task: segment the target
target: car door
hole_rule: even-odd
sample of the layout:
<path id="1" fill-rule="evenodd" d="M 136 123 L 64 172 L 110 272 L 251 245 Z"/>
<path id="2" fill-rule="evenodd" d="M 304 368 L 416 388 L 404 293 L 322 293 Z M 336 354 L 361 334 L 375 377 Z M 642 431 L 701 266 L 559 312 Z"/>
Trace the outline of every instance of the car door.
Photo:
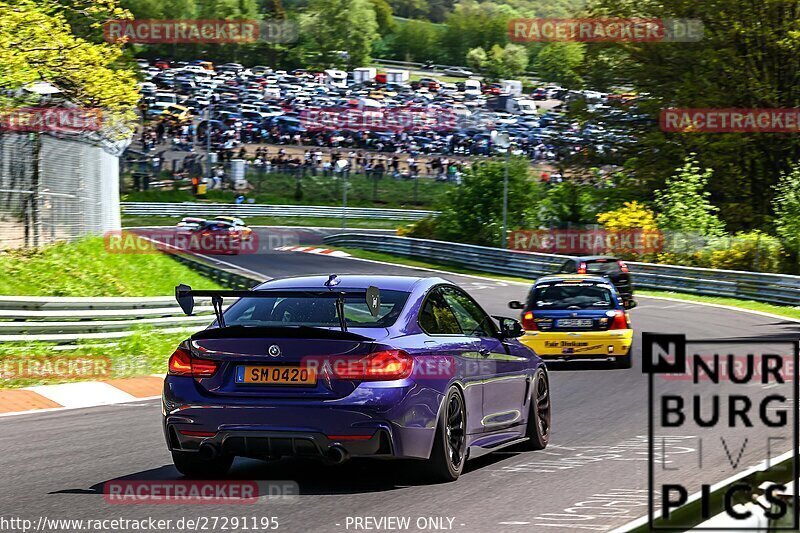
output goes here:
<path id="1" fill-rule="evenodd" d="M 481 372 L 484 376 L 483 395 L 482 424 L 484 431 L 493 431 L 522 423 L 530 379 L 529 368 L 530 362 L 527 352 L 510 349 L 510 345 L 499 338 L 498 331 L 489 315 L 464 291 L 456 287 L 445 287 L 443 291 L 445 300 L 452 310 L 465 336 L 474 338 L 479 347 Z"/>
<path id="2" fill-rule="evenodd" d="M 427 335 L 424 354 L 429 356 L 428 360 L 438 360 L 442 357 L 453 357 L 455 365 L 453 372 L 462 385 L 467 413 L 467 434 L 482 433 L 483 376 L 480 372 L 480 367 L 475 363 L 480 360 L 479 346 L 475 339 L 464 335 L 452 310 L 444 300 L 441 287 L 435 287 L 429 291 L 420 309 L 418 321 L 420 327 Z M 423 365 L 423 379 L 450 379 L 450 375 L 443 376 L 439 370 L 441 366 L 435 365 Z M 433 368 L 436 375 L 427 376 L 426 368 Z"/>

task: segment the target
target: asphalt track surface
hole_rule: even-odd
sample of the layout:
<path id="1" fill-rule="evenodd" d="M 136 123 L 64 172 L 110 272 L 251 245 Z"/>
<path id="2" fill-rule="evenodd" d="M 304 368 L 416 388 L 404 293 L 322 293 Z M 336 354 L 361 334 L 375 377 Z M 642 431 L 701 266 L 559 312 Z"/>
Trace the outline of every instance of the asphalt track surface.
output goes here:
<path id="1" fill-rule="evenodd" d="M 110 505 L 104 498 L 104 483 L 116 480 L 181 480 L 166 449 L 160 425 L 160 401 L 152 400 L 131 404 L 31 414 L 0 418 L 0 517 L 65 519 L 148 518 L 173 519 L 172 531 L 188 531 L 175 525 L 178 518 L 219 517 L 278 517 L 278 531 L 304 532 L 379 531 L 608 531 L 647 513 L 647 379 L 641 372 L 639 333 L 646 331 L 686 333 L 689 338 L 765 337 L 800 333 L 798 323 L 733 310 L 674 301 L 640 298 L 640 306 L 631 312 L 637 339 L 632 370 L 583 369 L 550 372 L 553 401 L 553 431 L 549 448 L 539 452 L 500 451 L 470 462 L 459 481 L 438 486 L 418 483 L 404 463 L 353 461 L 335 467 L 295 460 L 268 463 L 237 459 L 230 478 L 246 480 L 292 480 L 299 484 L 300 496 L 290 501 L 237 505 Z M 462 285 L 492 314 L 513 315 L 506 302 L 524 297 L 525 287 L 516 284 L 297 252 L 232 257 L 226 260 L 273 277 L 313 274 L 379 273 L 445 277 Z M 667 463 L 680 469 L 663 475 L 686 482 L 696 491 L 702 482 L 716 482 L 735 474 L 717 442 L 706 445 L 702 468 L 697 466 L 697 444 L 691 431 L 669 440 L 664 449 Z M 740 465 L 754 465 L 765 458 L 764 443 L 754 442 L 742 452 Z M 386 523 L 357 521 L 366 518 L 408 517 L 408 527 L 386 527 Z M 788 443 L 772 455 L 790 449 Z M 443 519 L 441 523 L 426 520 L 430 517 Z M 230 525 L 227 531 L 245 531 Z"/>

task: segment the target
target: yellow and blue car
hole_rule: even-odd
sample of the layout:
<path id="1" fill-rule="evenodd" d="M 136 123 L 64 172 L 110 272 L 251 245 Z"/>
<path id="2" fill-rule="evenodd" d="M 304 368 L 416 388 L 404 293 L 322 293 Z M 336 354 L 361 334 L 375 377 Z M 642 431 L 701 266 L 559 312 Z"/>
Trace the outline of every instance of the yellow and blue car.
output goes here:
<path id="1" fill-rule="evenodd" d="M 632 299 L 624 303 L 612 282 L 608 278 L 592 275 L 560 274 L 544 276 L 534 283 L 524 304 L 518 301 L 509 302 L 509 307 L 521 310 L 522 324 L 526 334 L 519 339 L 545 360 L 599 360 L 612 361 L 616 368 L 630 368 L 633 331 L 627 310 L 637 305 Z"/>

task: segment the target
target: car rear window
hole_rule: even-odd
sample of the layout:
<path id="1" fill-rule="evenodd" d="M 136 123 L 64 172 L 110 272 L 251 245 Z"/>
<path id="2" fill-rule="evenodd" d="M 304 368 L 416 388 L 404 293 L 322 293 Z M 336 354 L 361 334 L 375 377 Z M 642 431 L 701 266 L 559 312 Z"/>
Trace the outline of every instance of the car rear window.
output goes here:
<path id="1" fill-rule="evenodd" d="M 529 307 L 536 309 L 565 310 L 576 309 L 610 309 L 614 307 L 614 297 L 608 285 L 588 282 L 574 283 L 555 283 L 537 285 L 532 292 Z"/>
<path id="2" fill-rule="evenodd" d="M 326 298 L 299 296 L 298 297 L 260 298 L 242 298 L 231 306 L 224 314 L 226 326 L 285 326 L 340 327 L 334 298 Z M 382 328 L 391 326 L 398 318 L 409 296 L 408 292 L 388 290 L 380 290 L 380 309 L 377 317 L 373 317 L 368 308 L 363 296 L 346 297 L 344 306 L 346 323 L 349 327 L 360 328 Z"/>
<path id="3" fill-rule="evenodd" d="M 594 262 L 587 262 L 586 267 L 586 274 L 613 274 L 620 273 L 621 270 L 617 261 L 596 261 Z"/>

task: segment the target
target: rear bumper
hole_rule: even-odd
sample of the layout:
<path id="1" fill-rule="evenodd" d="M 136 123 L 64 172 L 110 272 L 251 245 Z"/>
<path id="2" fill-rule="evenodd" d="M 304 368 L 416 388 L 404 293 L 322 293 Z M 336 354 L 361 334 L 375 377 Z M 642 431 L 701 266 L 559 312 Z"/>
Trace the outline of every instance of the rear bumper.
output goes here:
<path id="1" fill-rule="evenodd" d="M 612 358 L 624 356 L 629 353 L 633 337 L 633 329 L 625 330 L 574 332 L 544 332 L 530 331 L 520 338 L 521 342 L 532 349 L 545 360 L 553 358 L 564 359 L 587 359 Z"/>
<path id="2" fill-rule="evenodd" d="M 351 456 L 426 458 L 430 455 L 443 392 L 404 381 L 362 384 L 349 396 L 338 399 L 285 399 L 220 397 L 203 393 L 191 377 L 167 376 L 162 399 L 164 433 L 169 450 L 197 450 L 201 443 L 207 440 L 226 453 L 259 458 L 285 456 L 324 456 L 331 445 L 340 444 Z M 201 436 L 182 435 L 181 431 L 200 432 Z"/>
<path id="3" fill-rule="evenodd" d="M 210 444 L 222 454 L 260 459 L 276 459 L 282 457 L 302 457 L 322 459 L 328 459 L 332 447 L 336 446 L 344 449 L 348 457 L 357 457 L 390 458 L 394 456 L 390 434 L 386 429 L 380 429 L 371 435 L 362 435 L 355 440 L 350 436 L 331 436 L 314 432 L 264 431 L 253 430 L 239 431 L 222 431 L 212 436 L 190 436 L 181 434 L 181 424 L 167 424 L 165 428 L 169 449 L 174 450 L 192 452 L 198 451 L 201 444 L 206 445 Z"/>

